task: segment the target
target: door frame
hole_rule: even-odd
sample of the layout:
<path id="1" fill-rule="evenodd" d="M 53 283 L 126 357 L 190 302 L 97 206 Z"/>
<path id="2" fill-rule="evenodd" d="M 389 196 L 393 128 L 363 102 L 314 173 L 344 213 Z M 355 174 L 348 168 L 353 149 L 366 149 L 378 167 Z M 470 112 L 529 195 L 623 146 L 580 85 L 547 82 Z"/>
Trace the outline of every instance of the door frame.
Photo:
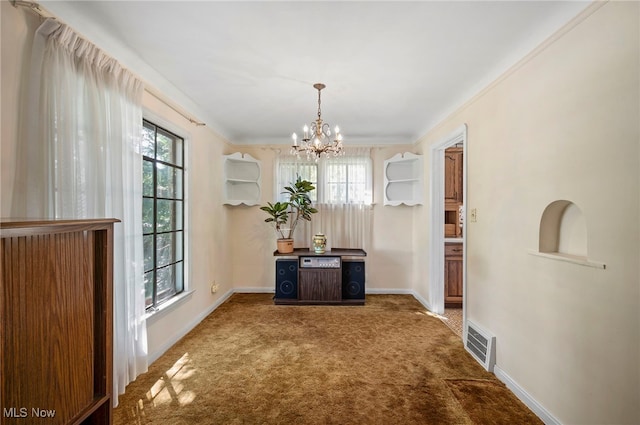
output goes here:
<path id="1" fill-rule="evenodd" d="M 463 203 L 465 207 L 463 213 L 463 303 L 463 334 L 466 330 L 467 284 L 467 269 L 466 264 L 467 248 L 466 243 L 467 229 L 467 125 L 464 124 L 431 146 L 430 156 L 431 160 L 430 175 L 430 203 L 431 209 L 430 214 L 431 220 L 430 227 L 431 231 L 430 240 L 429 295 L 429 301 L 435 313 L 444 314 L 444 204 L 444 189 L 445 183 L 444 174 L 445 170 L 444 163 L 444 153 L 445 149 L 459 143 L 463 145 Z"/>

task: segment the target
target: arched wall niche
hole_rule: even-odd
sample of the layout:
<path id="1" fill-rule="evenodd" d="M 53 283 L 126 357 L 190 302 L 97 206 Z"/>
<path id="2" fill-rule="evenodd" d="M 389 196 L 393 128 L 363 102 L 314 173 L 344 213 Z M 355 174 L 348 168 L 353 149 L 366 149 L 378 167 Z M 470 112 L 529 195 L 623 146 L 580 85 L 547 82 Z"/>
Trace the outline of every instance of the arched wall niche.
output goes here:
<path id="1" fill-rule="evenodd" d="M 570 200 L 556 200 L 548 205 L 543 212 L 540 222 L 538 251 L 532 253 L 545 257 L 567 261 L 599 268 L 606 268 L 603 263 L 594 262 L 588 259 L 587 234 L 587 227 L 586 220 L 580 208 Z"/>
<path id="2" fill-rule="evenodd" d="M 573 202 L 566 200 L 558 200 L 549 204 L 543 212 L 540 224 L 539 247 L 539 251 L 545 253 L 559 253 L 572 255 L 587 258 L 587 232 L 586 221 L 579 207 Z"/>

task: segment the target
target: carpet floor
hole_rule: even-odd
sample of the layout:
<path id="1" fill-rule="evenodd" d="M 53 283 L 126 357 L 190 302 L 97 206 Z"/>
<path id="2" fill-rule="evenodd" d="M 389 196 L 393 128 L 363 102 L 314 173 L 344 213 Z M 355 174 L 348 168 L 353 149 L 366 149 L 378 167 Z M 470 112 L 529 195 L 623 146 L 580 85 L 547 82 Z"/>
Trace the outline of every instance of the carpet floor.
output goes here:
<path id="1" fill-rule="evenodd" d="M 367 295 L 365 306 L 274 306 L 270 294 L 235 294 L 149 367 L 149 371 L 128 386 L 114 413 L 114 424 L 385 424 L 543 424 L 540 420 L 493 375 L 487 372 L 465 351 L 459 336 L 423 308 L 411 295 Z"/>

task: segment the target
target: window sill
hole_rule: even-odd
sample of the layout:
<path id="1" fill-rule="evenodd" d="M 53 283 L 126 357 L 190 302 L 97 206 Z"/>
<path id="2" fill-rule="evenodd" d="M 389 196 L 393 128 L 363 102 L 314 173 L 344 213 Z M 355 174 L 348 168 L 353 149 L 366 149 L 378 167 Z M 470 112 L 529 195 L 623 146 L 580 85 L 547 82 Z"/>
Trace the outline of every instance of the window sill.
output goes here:
<path id="1" fill-rule="evenodd" d="M 162 304 L 158 307 L 154 309 L 147 312 L 144 317 L 148 324 L 151 324 L 179 306 L 181 304 L 191 298 L 191 297 L 195 291 L 191 290 L 189 291 L 185 291 L 179 295 L 175 296 L 170 300 Z"/>
<path id="2" fill-rule="evenodd" d="M 531 250 L 529 254 L 545 258 L 561 261 L 567 262 L 580 265 L 585 266 L 602 269 L 606 269 L 606 265 L 603 263 L 592 261 L 585 257 L 566 254 L 556 252 L 548 253 Z"/>

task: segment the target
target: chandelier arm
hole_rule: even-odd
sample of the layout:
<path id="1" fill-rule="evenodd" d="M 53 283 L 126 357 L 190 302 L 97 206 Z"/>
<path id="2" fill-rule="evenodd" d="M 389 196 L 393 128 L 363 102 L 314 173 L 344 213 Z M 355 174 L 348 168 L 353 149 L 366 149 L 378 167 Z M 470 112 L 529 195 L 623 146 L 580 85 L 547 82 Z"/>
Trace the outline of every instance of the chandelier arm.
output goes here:
<path id="1" fill-rule="evenodd" d="M 328 123 L 323 123 L 322 125 L 321 132 L 325 137 L 330 138 L 331 132 L 331 131 L 330 127 Z"/>

